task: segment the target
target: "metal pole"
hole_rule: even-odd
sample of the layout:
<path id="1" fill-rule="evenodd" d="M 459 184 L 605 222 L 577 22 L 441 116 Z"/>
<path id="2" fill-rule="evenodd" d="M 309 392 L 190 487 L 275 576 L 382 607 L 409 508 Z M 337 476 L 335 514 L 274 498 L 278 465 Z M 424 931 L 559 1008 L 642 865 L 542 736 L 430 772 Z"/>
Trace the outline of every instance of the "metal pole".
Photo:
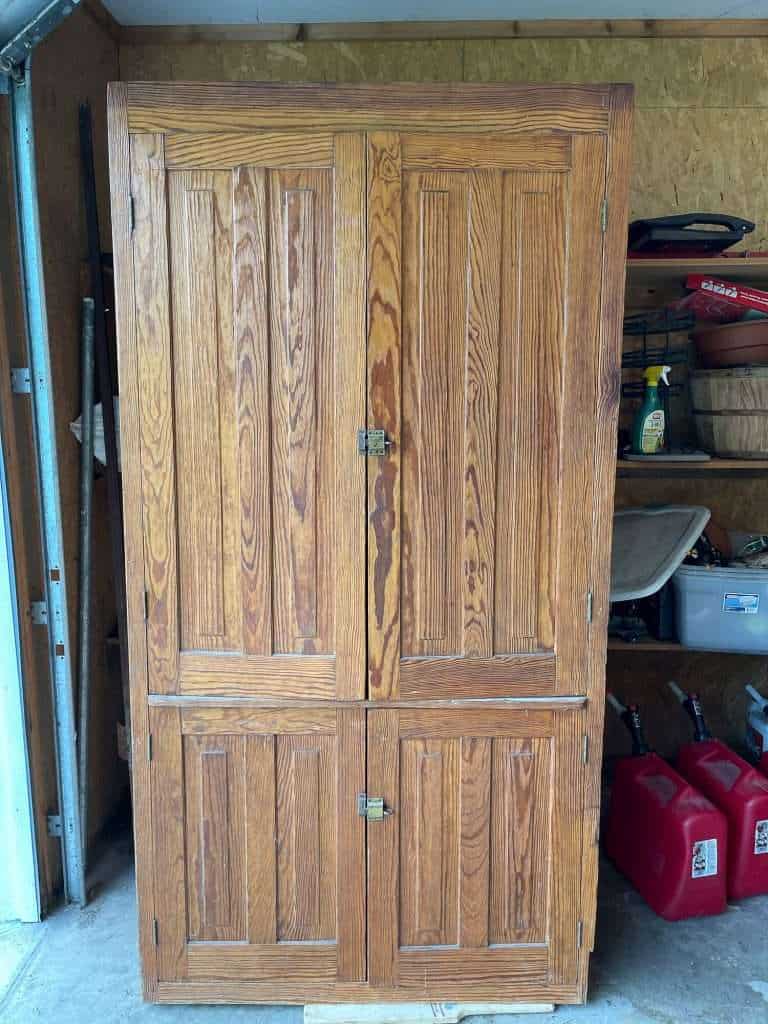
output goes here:
<path id="1" fill-rule="evenodd" d="M 127 639 L 125 571 L 123 533 L 122 499 L 114 405 L 115 377 L 106 328 L 102 260 L 93 151 L 91 110 L 89 104 L 82 104 L 79 113 L 81 159 L 88 244 L 90 291 L 95 303 L 94 348 L 97 377 L 102 408 L 106 461 L 107 498 L 118 637 L 120 653 L 121 679 L 126 734 L 130 737 L 129 674 Z"/>
<path id="2" fill-rule="evenodd" d="M 91 614 L 92 516 L 94 432 L 94 299 L 87 296 L 82 302 L 82 369 L 81 392 L 82 439 L 81 452 L 80 501 L 79 624 L 79 688 L 78 747 L 79 807 L 83 864 L 84 870 L 87 864 L 88 824 L 88 779 L 89 716 L 91 683 L 90 662 Z"/>
<path id="3" fill-rule="evenodd" d="M 59 481 L 48 330 L 40 233 L 34 144 L 30 54 L 25 62 L 23 78 L 12 81 L 11 106 L 13 129 L 15 183 L 17 195 L 20 253 L 29 353 L 33 415 L 46 575 L 46 587 L 59 797 L 59 809 L 62 826 L 62 853 L 65 899 L 83 905 L 86 899 L 79 816 L 75 714 L 69 634 Z"/>

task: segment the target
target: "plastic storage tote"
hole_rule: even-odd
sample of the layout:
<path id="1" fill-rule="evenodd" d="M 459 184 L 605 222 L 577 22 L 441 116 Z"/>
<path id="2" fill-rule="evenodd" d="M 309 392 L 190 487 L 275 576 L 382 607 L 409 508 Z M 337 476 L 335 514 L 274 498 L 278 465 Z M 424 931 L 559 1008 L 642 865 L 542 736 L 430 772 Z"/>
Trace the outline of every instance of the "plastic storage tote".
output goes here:
<path id="1" fill-rule="evenodd" d="M 681 566 L 672 576 L 675 598 L 676 621 L 680 643 L 689 648 L 713 651 L 730 651 L 746 653 L 768 653 L 768 569 L 714 568 L 695 566 Z"/>

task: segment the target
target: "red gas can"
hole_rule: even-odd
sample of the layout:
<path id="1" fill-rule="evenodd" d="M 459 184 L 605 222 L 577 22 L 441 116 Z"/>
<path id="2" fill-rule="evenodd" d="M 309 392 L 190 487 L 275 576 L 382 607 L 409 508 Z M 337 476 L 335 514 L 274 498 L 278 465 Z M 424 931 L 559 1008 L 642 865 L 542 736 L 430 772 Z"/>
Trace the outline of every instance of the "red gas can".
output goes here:
<path id="1" fill-rule="evenodd" d="M 712 738 L 705 724 L 699 698 L 695 695 L 686 696 L 676 685 L 670 684 L 693 720 L 695 729 L 695 742 L 681 746 L 676 764 L 682 775 L 701 790 L 725 815 L 728 821 L 728 845 L 727 886 L 729 899 L 738 899 L 768 892 L 768 780 L 755 768 L 720 741 Z"/>
<path id="2" fill-rule="evenodd" d="M 637 705 L 626 708 L 609 696 L 633 736 L 633 756 L 619 761 L 612 791 L 606 833 L 606 850 L 609 856 L 634 885 L 656 913 L 669 920 L 722 913 L 726 905 L 725 871 L 727 836 L 727 823 L 722 813 L 662 759 L 648 748 L 643 737 Z"/>

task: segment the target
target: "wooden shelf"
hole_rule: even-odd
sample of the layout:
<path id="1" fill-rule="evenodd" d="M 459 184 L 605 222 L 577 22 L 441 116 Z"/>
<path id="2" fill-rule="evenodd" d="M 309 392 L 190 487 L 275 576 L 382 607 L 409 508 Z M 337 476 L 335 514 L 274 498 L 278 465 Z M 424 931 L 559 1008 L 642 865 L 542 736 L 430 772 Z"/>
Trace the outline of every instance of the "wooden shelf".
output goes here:
<path id="1" fill-rule="evenodd" d="M 627 259 L 627 282 L 639 287 L 667 287 L 675 284 L 682 286 L 687 275 L 699 273 L 739 281 L 768 284 L 768 258 L 734 258 L 715 257 L 700 259 Z"/>
<path id="2" fill-rule="evenodd" d="M 745 654 L 750 657 L 749 652 L 727 651 L 711 651 L 695 648 L 689 648 L 677 642 L 646 640 L 634 643 L 627 642 L 617 638 L 609 637 L 607 646 L 610 651 L 653 653 L 662 652 L 676 652 L 696 654 L 716 653 L 722 655 L 732 654 L 736 656 Z"/>
<path id="3" fill-rule="evenodd" d="M 616 638 L 608 638 L 608 650 L 625 651 L 623 652 L 633 651 L 656 652 L 684 651 L 693 650 L 685 647 L 677 642 L 669 642 L 649 640 L 632 643 Z"/>
<path id="4" fill-rule="evenodd" d="M 728 476 L 732 475 L 747 476 L 761 476 L 768 473 L 768 459 L 731 459 L 713 458 L 704 462 L 639 462 L 623 459 L 617 460 L 617 475 L 622 478 L 633 477 L 657 477 Z"/>
<path id="5" fill-rule="evenodd" d="M 732 258 L 714 257 L 707 259 L 661 259 L 627 260 L 626 292 L 625 305 L 627 310 L 639 311 L 651 308 L 658 308 L 667 302 L 684 294 L 685 280 L 689 274 L 700 273 L 735 281 L 740 281 L 768 289 L 768 258 Z"/>

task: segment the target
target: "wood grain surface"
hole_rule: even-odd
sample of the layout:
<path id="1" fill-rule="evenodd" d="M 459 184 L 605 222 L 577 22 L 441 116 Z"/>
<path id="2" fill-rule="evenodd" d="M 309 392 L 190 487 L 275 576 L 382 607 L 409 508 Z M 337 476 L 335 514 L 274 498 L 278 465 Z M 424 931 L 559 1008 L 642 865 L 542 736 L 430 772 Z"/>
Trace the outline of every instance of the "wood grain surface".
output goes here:
<path id="1" fill-rule="evenodd" d="M 131 311 L 138 364 L 138 419 L 140 432 L 141 490 L 127 493 L 125 501 L 140 500 L 142 504 L 144 556 L 144 584 L 147 596 L 147 653 L 149 665 L 149 688 L 157 692 L 174 692 L 177 688 L 177 668 L 179 645 L 176 508 L 176 482 L 174 462 L 173 373 L 171 350 L 166 193 L 163 136 L 142 135 L 132 139 L 130 176 L 134 223 L 132 245 L 135 298 Z"/>
<path id="2" fill-rule="evenodd" d="M 148 995 L 161 999 L 344 999 L 507 996 L 573 1001 L 584 994 L 594 917 L 595 831 L 604 652 L 585 614 L 591 589 L 597 622 L 605 617 L 619 301 L 615 287 L 625 210 L 629 93 L 608 87 L 202 86 L 131 85 L 112 94 L 114 197 L 133 193 L 134 226 L 117 216 L 121 367 L 125 390 L 129 594 L 137 749 L 153 755 L 136 777 L 149 819 L 139 843 L 142 941 Z M 360 458 L 354 440 L 361 426 L 384 429 L 391 446 L 382 458 Z M 368 824 L 356 811 L 357 793 L 381 796 L 392 815 Z M 600 230 L 603 197 L 609 198 L 608 232 Z M 139 611 L 147 588 L 147 624 Z"/>
<path id="3" fill-rule="evenodd" d="M 140 377 L 142 492 L 149 632 L 149 689 L 154 692 L 198 692 L 357 698 L 364 696 L 364 580 L 359 571 L 364 549 L 363 501 L 366 465 L 356 454 L 355 433 L 365 416 L 363 273 L 364 142 L 361 136 L 260 132 L 249 151 L 224 132 L 179 144 L 183 159 L 167 161 L 163 137 L 137 135 L 133 142 L 135 227 L 132 244 L 137 293 L 135 322 Z M 334 166 L 314 167 L 319 146 Z M 231 164 L 235 157 L 263 159 L 262 165 Z M 221 652 L 227 659 L 206 664 L 206 656 Z M 318 674 L 317 655 L 332 660 Z M 219 144 L 226 159 L 214 170 Z M 301 656 L 309 656 L 304 687 Z"/>
<path id="4" fill-rule="evenodd" d="M 402 129 L 467 131 L 490 130 L 590 132 L 604 130 L 608 120 L 609 87 L 588 85 L 570 86 L 485 84 L 468 83 L 454 84 L 420 83 L 416 88 L 406 84 L 295 84 L 268 83 L 256 85 L 228 84 L 211 85 L 158 83 L 130 83 L 127 87 L 130 132 L 209 131 L 248 131 L 268 128 L 287 129 L 340 129 L 348 131 Z"/>
<path id="5" fill-rule="evenodd" d="M 585 767 L 579 761 L 585 710 L 527 712 L 456 708 L 440 710 L 373 710 L 368 717 L 368 792 L 383 796 L 393 816 L 369 826 L 369 884 L 384 885 L 378 912 L 368 917 L 370 983 L 403 987 L 461 980 L 469 984 L 500 982 L 505 972 L 543 983 L 577 984 L 582 782 Z"/>
<path id="6" fill-rule="evenodd" d="M 365 826 L 356 813 L 356 796 L 364 787 L 365 754 L 364 713 L 363 708 L 283 710 L 161 706 L 150 711 L 153 740 L 152 781 L 154 818 L 164 825 L 157 831 L 154 860 L 165 881 L 156 903 L 161 979 L 228 978 L 255 979 L 272 977 L 323 978 L 337 971 L 346 982 L 365 979 Z"/>
<path id="7" fill-rule="evenodd" d="M 396 699 L 399 692 L 400 624 L 401 448 L 401 332 L 402 328 L 401 253 L 402 196 L 400 139 L 396 133 L 371 133 L 368 138 L 367 171 L 368 428 L 384 430 L 392 446 L 386 458 L 378 459 L 370 465 L 368 473 L 368 602 L 368 692 L 373 699 Z"/>
<path id="8" fill-rule="evenodd" d="M 369 160 L 369 408 L 375 408 L 375 423 L 388 422 L 397 442 L 386 458 L 376 461 L 369 485 L 369 686 L 372 699 L 487 696 L 509 693 L 582 692 L 588 683 L 578 655 L 587 642 L 590 500 L 593 465 L 590 431 L 580 428 L 594 413 L 600 294 L 601 209 L 605 192 L 605 152 L 599 136 L 540 136 L 544 151 L 554 138 L 563 169 L 524 170 L 533 152 L 531 137 L 495 136 L 484 167 L 479 144 L 462 170 L 443 169 L 457 165 L 458 137 L 423 134 L 406 133 L 398 140 L 388 133 Z M 532 661 L 530 678 L 501 667 L 508 656 L 548 652 L 554 656 L 554 681 L 541 662 Z M 399 302 L 382 306 L 377 289 L 382 283 Z M 418 154 L 419 170 L 406 169 L 407 152 Z M 395 210 L 382 219 L 382 195 Z M 396 322 L 381 314 L 396 309 Z"/>

